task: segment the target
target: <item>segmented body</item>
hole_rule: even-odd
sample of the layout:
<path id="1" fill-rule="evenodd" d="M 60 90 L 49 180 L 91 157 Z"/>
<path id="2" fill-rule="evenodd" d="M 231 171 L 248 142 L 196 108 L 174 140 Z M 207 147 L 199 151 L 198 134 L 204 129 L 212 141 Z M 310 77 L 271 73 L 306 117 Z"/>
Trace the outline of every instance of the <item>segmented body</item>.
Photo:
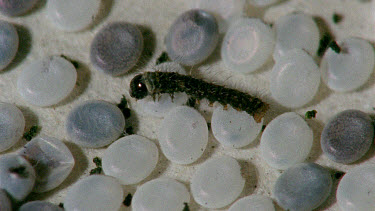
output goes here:
<path id="1" fill-rule="evenodd" d="M 142 98 L 144 97 L 137 97 L 137 90 L 141 87 L 140 83 L 143 83 L 147 88 L 148 95 L 155 97 L 162 93 L 166 93 L 173 94 L 177 92 L 183 92 L 198 100 L 205 98 L 211 102 L 217 102 L 223 105 L 230 105 L 235 109 L 244 111 L 252 115 L 257 122 L 260 122 L 269 106 L 258 98 L 234 89 L 226 88 L 222 86 L 213 84 L 200 79 L 198 79 L 188 76 L 172 72 L 146 72 L 133 78 L 130 85 L 131 88 L 130 95 L 138 99 Z"/>

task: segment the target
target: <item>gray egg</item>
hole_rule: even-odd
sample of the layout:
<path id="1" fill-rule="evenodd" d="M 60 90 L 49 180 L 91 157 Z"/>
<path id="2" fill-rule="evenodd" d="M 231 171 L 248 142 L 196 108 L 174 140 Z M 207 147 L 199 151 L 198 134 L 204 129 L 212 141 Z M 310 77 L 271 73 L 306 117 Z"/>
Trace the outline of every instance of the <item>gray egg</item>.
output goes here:
<path id="1" fill-rule="evenodd" d="M 14 145 L 22 136 L 24 131 L 25 125 L 25 121 L 24 117 L 22 113 L 15 105 L 7 103 L 1 103 L 0 101 L 0 152 L 4 151 L 8 149 Z"/>
<path id="2" fill-rule="evenodd" d="M 170 28 L 165 40 L 165 43 L 168 55 L 174 61 L 182 64 L 191 66 L 203 62 L 213 51 L 217 45 L 219 36 L 218 25 L 215 17 L 206 11 L 198 9 L 192 9 L 180 15 Z"/>
<path id="3" fill-rule="evenodd" d="M 105 146 L 111 143 L 117 139 L 122 133 L 124 129 L 125 125 L 125 119 L 120 109 L 116 106 L 110 103 L 103 101 L 95 100 L 91 100 L 83 103 L 72 109 L 67 119 L 66 124 L 66 129 L 68 134 L 73 142 L 83 147 L 93 148 L 97 148 Z"/>
<path id="4" fill-rule="evenodd" d="M 39 201 L 33 201 L 26 203 L 21 206 L 19 210 L 20 211 L 63 211 L 63 209 L 56 205 L 49 202 Z"/>
<path id="5" fill-rule="evenodd" d="M 35 172 L 33 168 L 29 162 L 21 156 L 14 154 L 8 154 L 0 156 L 0 188 L 5 190 L 14 200 L 19 201 L 24 200 L 27 195 L 31 192 L 34 186 L 36 177 Z"/>
<path id="6" fill-rule="evenodd" d="M 6 192 L 2 189 L 0 189 L 0 210 L 3 211 L 12 211 L 12 207 L 11 202 Z"/>
<path id="7" fill-rule="evenodd" d="M 321 146 L 322 150 L 327 157 L 335 162 L 348 164 L 356 161 L 362 157 L 370 148 L 371 144 L 374 140 L 374 127 L 371 118 L 366 114 L 358 110 L 346 110 L 336 115 L 332 118 L 329 121 L 325 126 L 322 132 L 321 139 Z"/>
<path id="8" fill-rule="evenodd" d="M 326 200 L 329 195 L 331 191 L 332 185 L 332 180 L 329 171 L 321 166 L 317 164 L 313 163 L 303 163 L 294 166 L 286 170 L 276 181 L 273 192 L 274 197 L 279 205 L 285 210 L 302 211 L 309 211 L 319 206 Z"/>
<path id="9" fill-rule="evenodd" d="M 0 12 L 5 15 L 10 16 L 18 16 L 23 14 L 32 9 L 34 5 L 39 1 L 37 0 L 0 0 Z"/>
<path id="10" fill-rule="evenodd" d="M 55 138 L 50 137 L 46 136 L 39 136 L 34 138 L 23 147 L 19 154 L 28 160 L 32 165 L 35 170 L 36 174 L 36 182 L 34 187 L 33 192 L 45 192 L 53 189 L 60 185 L 68 176 L 72 170 L 75 162 L 73 157 L 70 151 L 63 142 Z"/>
<path id="11" fill-rule="evenodd" d="M 0 70 L 5 68 L 14 58 L 17 52 L 19 43 L 19 37 L 15 27 L 11 24 L 7 22 L 4 21 L 0 21 Z"/>
<path id="12" fill-rule="evenodd" d="M 116 76 L 120 75 L 128 71 L 135 66 L 139 59 L 141 55 L 143 48 L 143 36 L 141 32 L 138 27 L 132 24 L 123 22 L 116 22 L 108 25 L 99 31 L 94 38 L 91 45 L 90 54 L 90 58 L 91 62 L 95 68 L 104 73 L 109 75 Z"/>

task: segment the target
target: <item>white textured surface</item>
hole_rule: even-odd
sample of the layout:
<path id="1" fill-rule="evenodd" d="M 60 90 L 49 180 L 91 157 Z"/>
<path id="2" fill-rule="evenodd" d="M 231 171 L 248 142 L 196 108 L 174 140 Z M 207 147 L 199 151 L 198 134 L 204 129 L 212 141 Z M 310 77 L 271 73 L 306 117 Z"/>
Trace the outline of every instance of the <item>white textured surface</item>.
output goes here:
<path id="1" fill-rule="evenodd" d="M 156 1 L 142 0 L 104 0 L 105 4 L 102 8 L 102 12 L 91 28 L 80 33 L 65 33 L 55 28 L 45 16 L 46 10 L 45 3 L 41 2 L 32 12 L 25 16 L 14 18 L 9 18 L 4 16 L 0 18 L 16 24 L 20 35 L 20 51 L 17 55 L 14 62 L 4 71 L 0 73 L 0 101 L 14 103 L 20 106 L 26 118 L 27 129 L 36 123 L 42 127 L 41 133 L 66 141 L 77 162 L 73 172 L 63 184 L 55 190 L 40 195 L 34 194 L 29 199 L 46 199 L 57 204 L 63 201 L 68 186 L 87 176 L 89 171 L 95 166 L 91 161 L 93 157 L 102 155 L 104 149 L 82 149 L 71 143 L 65 131 L 64 125 L 68 112 L 77 104 L 90 99 L 100 99 L 119 104 L 122 94 L 128 96 L 128 86 L 131 79 L 137 71 L 145 71 L 149 67 L 154 66 L 155 61 L 165 49 L 163 41 L 169 27 L 178 15 L 190 8 L 187 1 L 160 0 Z M 266 8 L 255 8 L 248 5 L 247 12 L 248 16 L 261 18 L 268 23 L 273 23 L 283 15 L 294 12 L 304 12 L 320 18 L 318 25 L 324 24 L 339 40 L 353 35 L 375 42 L 375 19 L 369 3 L 364 3 L 358 0 L 292 0 L 281 2 Z M 127 75 L 115 78 L 104 75 L 95 70 L 89 62 L 89 46 L 95 34 L 108 22 L 123 20 L 143 26 L 152 30 L 155 42 L 146 41 L 145 47 L 154 51 L 151 59 L 144 58 L 133 71 Z M 64 54 L 70 58 L 80 61 L 81 66 L 77 69 L 78 75 L 78 82 L 72 94 L 65 100 L 54 107 L 42 108 L 30 105 L 20 99 L 17 93 L 15 84 L 17 78 L 25 67 L 35 60 L 46 56 Z M 339 170 L 346 171 L 360 164 L 374 162 L 373 157 L 375 150 L 373 149 L 359 162 L 352 165 L 344 165 L 336 164 L 322 155 L 319 143 L 319 137 L 324 125 L 335 113 L 351 108 L 359 109 L 375 114 L 372 108 L 375 104 L 375 80 L 372 75 L 370 80 L 365 85 L 355 92 L 347 93 L 337 93 L 330 91 L 326 86 L 322 85 L 313 101 L 301 108 L 292 110 L 302 115 L 309 110 L 314 109 L 318 111 L 317 118 L 307 122 L 314 131 L 314 144 L 307 161 L 317 162 L 322 165 Z M 245 189 L 239 196 L 243 197 L 252 194 L 269 195 L 274 183 L 280 172 L 266 165 L 260 157 L 259 138 L 251 145 L 242 149 L 226 149 L 213 139 L 211 132 L 207 149 L 198 161 L 199 164 L 211 157 L 226 154 L 237 158 L 240 162 L 243 174 L 246 179 Z M 217 49 L 209 60 L 199 67 L 200 71 L 198 75 L 210 81 L 241 89 L 250 93 L 256 93 L 270 102 L 271 108 L 263 123 L 268 124 L 272 119 L 286 110 L 270 100 L 269 84 L 268 80 L 273 63 L 272 60 L 258 72 L 245 76 L 233 73 L 224 72 L 226 68 L 220 58 L 220 54 Z M 188 184 L 198 165 L 181 166 L 170 162 L 162 155 L 156 169 L 145 181 L 165 175 Z M 134 113 L 131 119 L 137 133 L 157 142 L 158 128 L 161 120 L 139 113 Z M 340 210 L 333 194 L 318 210 Z M 332 15 L 335 11 L 345 17 L 339 25 L 332 22 Z M 137 186 L 125 186 L 125 193 L 134 193 Z M 11 151 L 21 148 L 25 141 L 20 141 Z M 198 210 L 198 205 L 192 201 L 190 206 L 191 210 Z M 130 100 L 130 104 L 134 105 L 135 100 Z"/>

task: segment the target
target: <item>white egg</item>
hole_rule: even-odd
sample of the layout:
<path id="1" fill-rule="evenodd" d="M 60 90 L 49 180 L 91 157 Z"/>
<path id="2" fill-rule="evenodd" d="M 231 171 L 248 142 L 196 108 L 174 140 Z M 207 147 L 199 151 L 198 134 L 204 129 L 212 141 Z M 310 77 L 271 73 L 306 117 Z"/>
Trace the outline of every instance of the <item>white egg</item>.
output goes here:
<path id="1" fill-rule="evenodd" d="M 76 70 L 72 63 L 59 56 L 51 56 L 33 62 L 23 69 L 17 81 L 17 85 L 18 91 L 24 100 L 33 105 L 42 107 L 56 104 L 68 96 L 75 86 L 77 75 Z"/>
<path id="2" fill-rule="evenodd" d="M 236 200 L 241 193 L 244 187 L 245 181 L 241 175 L 241 168 L 238 162 L 234 158 L 227 156 L 223 156 L 211 159 L 199 166 L 192 178 L 190 186 L 192 194 L 196 202 L 202 206 L 208 208 L 221 208 L 231 203 Z"/>
<path id="3" fill-rule="evenodd" d="M 273 202 L 270 198 L 262 195 L 249 195 L 251 196 L 244 197 L 238 200 L 230 207 L 228 211 L 275 211 L 275 206 L 274 208 Z"/>
<path id="4" fill-rule="evenodd" d="M 159 141 L 161 149 L 164 155 L 171 161 L 178 164 L 190 164 L 197 160 L 203 153 L 206 147 L 208 140 L 208 129 L 206 121 L 200 113 L 194 109 L 186 106 L 181 106 L 173 109 L 166 115 L 159 130 Z"/>
<path id="5" fill-rule="evenodd" d="M 245 73 L 250 73 L 260 68 L 268 59 L 271 55 L 274 49 L 275 39 L 275 34 L 273 30 L 259 19 L 253 18 L 248 18 L 242 17 L 231 24 L 224 38 L 221 49 L 221 55 L 225 64 L 230 70 Z"/>
<path id="6" fill-rule="evenodd" d="M 95 211 L 112 210 L 114 211 L 119 209 L 124 199 L 124 195 L 122 187 L 118 180 L 114 178 L 109 176 L 99 175 L 93 175 L 84 178 L 80 180 L 72 186 L 70 188 L 65 196 L 64 205 L 64 210 L 86 210 Z"/>
<path id="7" fill-rule="evenodd" d="M 121 138 L 109 146 L 104 153 L 102 159 L 102 167 L 105 174 L 112 176 L 118 179 L 123 185 L 134 184 L 138 183 L 147 177 L 155 168 L 158 161 L 158 148 L 153 142 L 146 138 L 138 135 L 132 135 Z"/>
<path id="8" fill-rule="evenodd" d="M 70 151 L 63 142 L 55 138 L 50 137 L 46 136 L 38 136 L 34 138 L 23 147 L 19 153 L 22 156 L 31 163 L 36 173 L 36 179 L 35 186 L 33 191 L 39 193 L 48 191 L 53 189 L 60 185 L 68 176 L 71 172 L 74 166 L 75 162 L 73 156 Z"/>
<path id="9" fill-rule="evenodd" d="M 184 203 L 190 203 L 190 195 L 188 190 L 185 185 L 173 179 L 167 178 L 159 178 L 150 181 L 138 187 L 133 197 L 132 202 L 132 211 L 151 211 L 183 210 L 184 206 Z"/>
<path id="10" fill-rule="evenodd" d="M 25 120 L 23 114 L 15 105 L 8 103 L 1 103 L 0 101 L 0 152 L 4 151 L 8 149 L 14 145 L 22 136 L 25 128 Z"/>
<path id="11" fill-rule="evenodd" d="M 263 133 L 261 138 L 260 145 L 261 156 L 265 160 L 267 164 L 274 168 L 284 170 L 296 164 L 304 161 L 307 157 L 311 149 L 313 141 L 313 132 L 304 119 L 294 112 L 289 112 L 278 116 L 269 123 Z"/>
<path id="12" fill-rule="evenodd" d="M 244 111 L 238 111 L 229 106 L 225 111 L 222 106 L 218 106 L 214 111 L 212 115 L 211 123 L 211 127 L 214 137 L 222 144 L 227 147 L 238 148 L 243 147 L 249 144 L 254 141 L 260 132 L 262 127 L 262 122 L 258 123 L 254 120 L 254 118 Z"/>
<path id="13" fill-rule="evenodd" d="M 91 25 L 96 15 L 98 14 L 101 2 L 100 0 L 63 0 L 65 1 L 57 0 L 49 0 L 47 2 L 46 15 L 49 20 L 58 28 L 65 31 L 79 31 L 84 29 Z"/>
<path id="14" fill-rule="evenodd" d="M 296 108 L 303 106 L 312 100 L 318 91 L 320 83 L 320 73 L 319 68 L 311 56 L 304 51 L 299 49 L 295 49 L 289 51 L 281 56 L 276 62 L 272 70 L 270 77 L 270 89 L 272 97 L 279 103 L 285 107 Z"/>
<path id="15" fill-rule="evenodd" d="M 338 204 L 343 211 L 373 210 L 375 206 L 375 179 L 375 164 L 364 164 L 353 168 L 348 171 L 341 180 L 338 186 L 336 195 Z"/>
<path id="16" fill-rule="evenodd" d="M 294 49 L 302 49 L 306 51 L 311 55 L 315 55 L 318 49 L 320 39 L 319 30 L 316 24 L 311 16 L 304 14 L 289 14 L 278 19 L 274 26 L 276 30 L 276 43 L 274 52 L 273 56 L 275 61 L 277 60 L 288 51 Z"/>
<path id="17" fill-rule="evenodd" d="M 338 53 L 329 48 L 324 55 L 321 62 L 321 69 L 322 79 L 327 85 L 331 89 L 335 91 L 343 92 L 352 91 L 358 88 L 367 82 L 372 73 L 374 69 L 375 57 L 374 49 L 371 44 L 367 41 L 359 38 L 348 38 L 338 42 L 338 44 L 341 49 L 342 50 Z"/>

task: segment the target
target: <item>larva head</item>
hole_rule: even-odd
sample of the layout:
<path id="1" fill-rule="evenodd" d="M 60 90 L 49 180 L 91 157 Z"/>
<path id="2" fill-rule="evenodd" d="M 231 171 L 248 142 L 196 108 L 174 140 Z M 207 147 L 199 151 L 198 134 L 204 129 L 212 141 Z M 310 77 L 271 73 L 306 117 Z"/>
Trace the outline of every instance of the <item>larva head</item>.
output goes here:
<path id="1" fill-rule="evenodd" d="M 148 90 L 146 85 L 143 79 L 143 75 L 141 74 L 136 76 L 131 80 L 130 85 L 130 96 L 137 99 L 141 99 L 145 98 L 148 94 Z"/>

